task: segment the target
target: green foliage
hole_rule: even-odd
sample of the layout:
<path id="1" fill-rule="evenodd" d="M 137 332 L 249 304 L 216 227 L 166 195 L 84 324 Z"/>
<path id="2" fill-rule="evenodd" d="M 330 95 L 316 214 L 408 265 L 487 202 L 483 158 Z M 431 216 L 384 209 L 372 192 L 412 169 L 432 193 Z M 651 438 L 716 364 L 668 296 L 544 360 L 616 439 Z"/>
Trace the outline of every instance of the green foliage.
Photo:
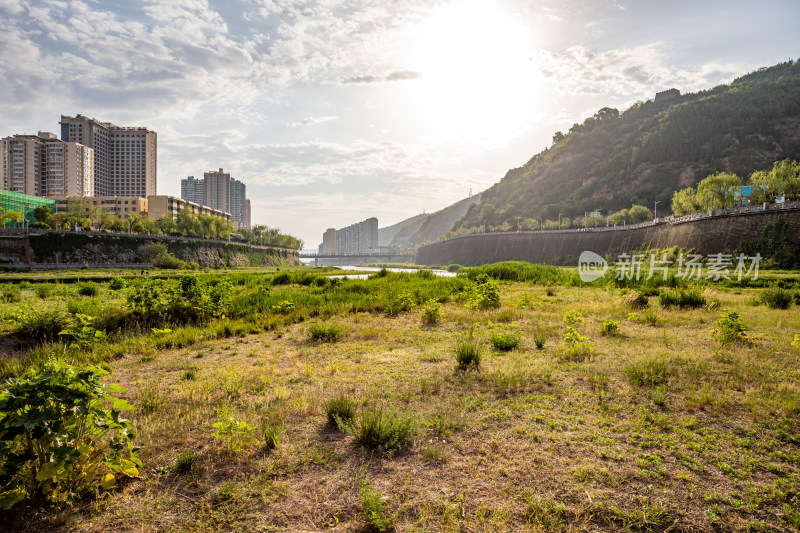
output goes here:
<path id="1" fill-rule="evenodd" d="M 625 296 L 624 301 L 626 305 L 634 309 L 643 309 L 649 307 L 649 300 L 645 295 L 637 291 L 635 291 Z"/>
<path id="2" fill-rule="evenodd" d="M 546 337 L 545 335 L 541 333 L 537 333 L 534 337 L 534 343 L 537 349 L 542 349 L 544 346 L 546 342 Z"/>
<path id="3" fill-rule="evenodd" d="M 566 324 L 575 325 L 584 324 L 585 320 L 580 310 L 574 309 L 567 309 L 563 315 L 563 319 Z"/>
<path id="4" fill-rule="evenodd" d="M 217 409 L 218 421 L 211 425 L 217 430 L 212 433 L 213 437 L 222 441 L 224 445 L 225 450 L 228 454 L 233 455 L 252 445 L 256 440 L 254 433 L 254 427 L 238 419 L 234 410 L 229 407 L 223 405 Z"/>
<path id="5" fill-rule="evenodd" d="M 644 387 L 652 387 L 667 384 L 676 373 L 675 369 L 667 359 L 663 357 L 650 357 L 639 359 L 625 366 L 623 370 L 630 383 L 635 386 Z"/>
<path id="6" fill-rule="evenodd" d="M 199 469 L 199 456 L 192 450 L 186 450 L 180 452 L 176 455 L 175 468 L 179 473 L 186 474 L 193 472 Z"/>
<path id="7" fill-rule="evenodd" d="M 411 442 L 417 427 L 417 423 L 414 417 L 400 414 L 393 409 L 375 404 L 371 404 L 364 407 L 356 418 L 357 424 L 350 426 L 350 430 L 353 434 L 357 443 L 366 448 L 381 454 L 385 453 L 390 455 L 405 448 Z"/>
<path id="8" fill-rule="evenodd" d="M 122 477 L 138 477 L 138 467 L 142 466 L 136 455 L 130 423 L 120 416 L 120 409 L 133 409 L 127 402 L 113 397 L 111 393 L 124 392 L 119 387 L 101 384 L 100 378 L 107 373 L 98 367 L 90 366 L 84 369 L 76 369 L 59 360 L 45 365 L 41 370 L 21 379 L 9 380 L 0 398 L 0 507 L 7 510 L 25 500 L 32 502 L 42 499 L 54 502 L 66 502 L 85 493 L 111 489 Z"/>
<path id="9" fill-rule="evenodd" d="M 604 321 L 602 327 L 601 325 L 600 334 L 604 336 L 616 336 L 620 334 L 619 326 L 618 322 L 611 320 L 607 320 L 609 321 Z"/>
<path id="10" fill-rule="evenodd" d="M 76 314 L 77 323 L 73 324 L 58 333 L 70 340 L 69 348 L 74 348 L 82 350 L 89 350 L 98 342 L 105 340 L 106 336 L 105 332 L 97 330 L 93 325 L 95 317 L 82 314 Z"/>
<path id="11" fill-rule="evenodd" d="M 441 304 L 434 299 L 430 299 L 423 305 L 422 322 L 429 325 L 435 324 L 441 321 L 444 317 L 444 313 Z"/>
<path id="12" fill-rule="evenodd" d="M 567 508 L 562 504 L 549 499 L 535 498 L 531 498 L 527 500 L 527 507 L 524 514 L 526 521 L 537 528 L 544 531 L 557 530 L 564 522 L 568 515 Z"/>
<path id="13" fill-rule="evenodd" d="M 460 336 L 456 341 L 454 349 L 457 367 L 456 368 L 461 371 L 474 370 L 479 370 L 482 357 L 482 348 L 477 338 L 474 333 L 474 327 L 469 330 L 468 334 Z"/>
<path id="14" fill-rule="evenodd" d="M 272 310 L 277 313 L 282 314 L 287 314 L 290 312 L 295 310 L 295 305 L 292 301 L 284 300 L 277 304 L 272 306 Z"/>
<path id="15" fill-rule="evenodd" d="M 374 489 L 371 485 L 364 483 L 361 488 L 361 497 L 360 497 L 362 509 L 361 516 L 371 527 L 380 532 L 384 532 L 391 529 L 396 518 L 395 516 L 388 516 L 387 506 L 382 500 L 381 494 Z"/>
<path id="16" fill-rule="evenodd" d="M 495 308 L 500 307 L 500 291 L 499 284 L 488 276 L 488 274 L 482 273 L 477 276 L 476 283 L 472 288 L 468 297 L 466 307 L 473 310 Z"/>
<path id="17" fill-rule="evenodd" d="M 475 281 L 483 274 L 493 279 L 501 281 L 519 281 L 528 282 L 535 285 L 548 285 L 579 286 L 581 282 L 577 274 L 552 266 L 536 264 L 518 261 L 507 261 L 471 268 L 459 269 L 459 276 L 463 275 L 469 279 Z"/>
<path id="18" fill-rule="evenodd" d="M 492 329 L 490 335 L 490 343 L 496 350 L 505 351 L 509 351 L 517 348 L 521 340 L 521 335 L 518 329 L 518 323 L 514 322 L 508 325 L 494 324 L 490 322 L 489 324 Z"/>
<path id="19" fill-rule="evenodd" d="M 715 324 L 716 327 L 711 330 L 712 335 L 716 340 L 722 344 L 728 344 L 740 342 L 746 342 L 747 338 L 745 331 L 748 329 L 746 325 L 736 312 L 731 311 L 720 315 L 720 319 Z"/>
<path id="20" fill-rule="evenodd" d="M 594 350 L 590 343 L 588 338 L 581 336 L 573 327 L 567 327 L 564 336 L 564 340 L 562 344 L 562 358 L 569 361 L 577 362 L 581 362 L 586 360 L 592 358 L 594 354 Z"/>
<path id="21" fill-rule="evenodd" d="M 386 316 L 396 316 L 403 312 L 411 310 L 416 304 L 414 297 L 408 292 L 401 292 L 391 297 L 385 308 Z"/>
<path id="22" fill-rule="evenodd" d="M 124 279 L 119 277 L 114 277 L 109 281 L 108 288 L 111 290 L 117 291 L 125 288 L 126 284 Z"/>
<path id="23" fill-rule="evenodd" d="M 11 314 L 11 320 L 15 325 L 15 330 L 18 334 L 37 341 L 51 342 L 58 338 L 59 333 L 69 326 L 69 317 L 60 307 L 54 306 L 44 306 L 35 309 L 31 307 L 26 306 Z"/>
<path id="24" fill-rule="evenodd" d="M 645 323 L 649 325 L 654 326 L 658 323 L 659 318 L 657 314 L 653 311 L 649 309 L 645 312 L 644 319 Z"/>
<path id="25" fill-rule="evenodd" d="M 761 291 L 757 299 L 758 303 L 765 305 L 773 309 L 780 309 L 784 310 L 789 308 L 792 304 L 793 299 L 793 295 L 791 291 L 778 287 L 771 287 Z"/>
<path id="26" fill-rule="evenodd" d="M 340 429 L 344 429 L 347 425 L 351 425 L 356 413 L 356 405 L 349 397 L 343 394 L 338 395 L 330 398 L 325 405 L 325 411 L 329 424 Z"/>
<path id="27" fill-rule="evenodd" d="M 271 450 L 278 449 L 280 446 L 281 436 L 284 426 L 282 421 L 263 419 L 261 426 L 261 434 L 264 444 L 265 450 Z"/>
<path id="28" fill-rule="evenodd" d="M 662 307 L 667 307 L 676 306 L 682 309 L 687 308 L 699 308 L 707 305 L 707 301 L 697 288 L 690 288 L 688 289 L 680 289 L 672 291 L 664 291 L 659 294 L 659 302 Z"/>
<path id="29" fill-rule="evenodd" d="M 308 325 L 308 330 L 312 341 L 325 342 L 335 342 L 341 339 L 346 334 L 343 325 L 332 323 L 313 322 Z"/>

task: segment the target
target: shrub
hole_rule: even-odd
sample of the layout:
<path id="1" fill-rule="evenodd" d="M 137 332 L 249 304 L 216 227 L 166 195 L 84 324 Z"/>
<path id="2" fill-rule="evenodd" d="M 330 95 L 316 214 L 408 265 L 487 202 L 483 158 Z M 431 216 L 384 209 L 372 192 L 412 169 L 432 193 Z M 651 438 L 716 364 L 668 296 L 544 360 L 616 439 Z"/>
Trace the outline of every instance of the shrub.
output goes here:
<path id="1" fill-rule="evenodd" d="M 580 310 L 568 309 L 564 312 L 563 319 L 566 324 L 574 325 L 583 324 L 585 320 Z"/>
<path id="2" fill-rule="evenodd" d="M 277 304 L 272 306 L 272 311 L 279 314 L 287 314 L 294 310 L 295 310 L 295 305 L 292 301 L 284 300 Z"/>
<path id="3" fill-rule="evenodd" d="M 662 307 L 676 306 L 682 308 L 697 308 L 704 307 L 707 303 L 706 298 L 702 295 L 698 289 L 680 289 L 675 291 L 665 291 L 659 294 L 659 302 Z"/>
<path id="4" fill-rule="evenodd" d="M 423 307 L 422 322 L 430 325 L 435 324 L 442 320 L 444 314 L 440 303 L 433 299 L 429 299 Z"/>
<path id="5" fill-rule="evenodd" d="M 757 301 L 761 304 L 773 309 L 788 309 L 792 304 L 793 297 L 791 291 L 778 287 L 771 287 L 761 291 Z"/>
<path id="6" fill-rule="evenodd" d="M 739 342 L 746 342 L 747 338 L 746 331 L 747 327 L 736 312 L 732 311 L 720 315 L 720 319 L 715 323 L 716 327 L 711 330 L 713 337 L 722 344 L 727 344 Z"/>
<path id="7" fill-rule="evenodd" d="M 101 384 L 100 378 L 108 372 L 94 366 L 78 370 L 60 360 L 46 364 L 40 371 L 23 378 L 9 381 L 0 397 L 0 460 L 3 470 L 0 480 L 0 508 L 9 509 L 23 500 L 45 499 L 55 502 L 68 501 L 87 492 L 111 489 L 122 477 L 139 477 L 138 468 L 143 465 L 136 455 L 130 422 L 120 417 L 120 409 L 133 409 L 126 401 L 111 397 L 111 392 L 124 392 L 120 387 Z"/>
<path id="8" fill-rule="evenodd" d="M 635 386 L 644 387 L 652 387 L 667 384 L 671 378 L 675 375 L 675 370 L 668 360 L 662 357 L 649 357 L 640 359 L 628 365 L 624 368 L 624 372 L 630 383 Z"/>
<path id="9" fill-rule="evenodd" d="M 385 307 L 385 311 L 386 315 L 391 317 L 396 316 L 403 312 L 411 310 L 415 305 L 414 297 L 409 292 L 402 292 L 391 297 Z"/>
<path id="10" fill-rule="evenodd" d="M 37 297 L 41 299 L 47 299 L 53 296 L 54 293 L 53 286 L 49 284 L 40 284 L 35 287 L 34 291 Z"/>
<path id="11" fill-rule="evenodd" d="M 97 296 L 99 292 L 99 287 L 94 283 L 92 282 L 78 283 L 77 290 L 78 295 L 84 296 L 93 297 Z"/>
<path id="12" fill-rule="evenodd" d="M 467 307 L 474 310 L 481 309 L 496 308 L 500 306 L 500 291 L 499 284 L 484 273 L 477 275 L 476 283 L 471 290 L 467 300 Z"/>
<path id="13" fill-rule="evenodd" d="M 11 319 L 16 325 L 15 331 L 19 334 L 32 339 L 39 341 L 51 342 L 58 338 L 59 333 L 69 325 L 70 318 L 62 309 L 53 306 L 36 309 L 28 307 L 22 308 L 11 316 Z"/>
<path id="14" fill-rule="evenodd" d="M 515 349 L 519 344 L 521 340 L 521 335 L 515 328 L 517 324 L 513 323 L 506 327 L 497 324 L 493 324 L 493 329 L 490 338 L 490 342 L 495 349 L 502 351 L 509 351 Z"/>
<path id="15" fill-rule="evenodd" d="M 15 303 L 20 301 L 21 297 L 21 291 L 18 286 L 6 284 L 2 289 L 2 301 L 6 303 Z"/>
<path id="16" fill-rule="evenodd" d="M 325 411 L 329 424 L 340 429 L 342 429 L 353 422 L 356 412 L 356 406 L 354 402 L 344 394 L 340 394 L 329 399 L 325 405 Z"/>
<path id="17" fill-rule="evenodd" d="M 565 360 L 576 362 L 581 362 L 591 358 L 594 354 L 594 349 L 589 343 L 588 338 L 581 336 L 573 327 L 567 327 L 564 337 L 562 355 Z"/>
<path id="18" fill-rule="evenodd" d="M 649 310 L 645 312 L 644 318 L 645 322 L 649 325 L 654 326 L 658 323 L 659 318 L 657 314 L 651 310 Z"/>
<path id="19" fill-rule="evenodd" d="M 362 508 L 361 517 L 370 524 L 371 527 L 380 532 L 384 532 L 391 529 L 395 520 L 395 516 L 387 516 L 386 504 L 382 500 L 381 494 L 374 489 L 371 485 L 365 483 L 361 489 L 361 502 Z"/>
<path id="20" fill-rule="evenodd" d="M 344 327 L 338 324 L 326 324 L 319 322 L 311 322 L 308 327 L 309 334 L 312 341 L 327 342 L 335 342 L 341 339 L 345 333 Z"/>
<path id="21" fill-rule="evenodd" d="M 480 366 L 482 354 L 482 350 L 478 340 L 474 334 L 474 328 L 470 328 L 468 335 L 464 335 L 457 339 L 454 351 L 457 365 L 457 370 L 463 371 L 470 370 L 478 370 Z"/>
<path id="22" fill-rule="evenodd" d="M 108 289 L 116 291 L 124 289 L 126 285 L 124 279 L 119 277 L 113 277 L 108 284 Z"/>
<path id="23" fill-rule="evenodd" d="M 600 330 L 600 334 L 604 336 L 616 336 L 620 334 L 619 326 L 618 322 L 612 320 L 608 320 L 603 323 Z"/>
<path id="24" fill-rule="evenodd" d="M 58 333 L 60 335 L 70 339 L 70 348 L 85 350 L 89 350 L 93 348 L 96 343 L 106 339 L 106 334 L 102 331 L 97 330 L 93 325 L 95 317 L 90 316 L 79 313 L 75 315 L 78 322 L 69 326 Z"/>
<path id="25" fill-rule="evenodd" d="M 537 349 L 542 349 L 544 346 L 546 342 L 546 337 L 545 335 L 541 333 L 537 333 L 534 337 L 534 343 Z"/>
<path id="26" fill-rule="evenodd" d="M 404 448 L 410 443 L 416 428 L 416 421 L 413 417 L 401 415 L 392 409 L 386 409 L 382 406 L 376 405 L 368 405 L 362 409 L 360 414 L 357 418 L 358 422 L 356 427 L 352 429 L 356 442 L 366 448 L 381 453 L 391 454 Z"/>

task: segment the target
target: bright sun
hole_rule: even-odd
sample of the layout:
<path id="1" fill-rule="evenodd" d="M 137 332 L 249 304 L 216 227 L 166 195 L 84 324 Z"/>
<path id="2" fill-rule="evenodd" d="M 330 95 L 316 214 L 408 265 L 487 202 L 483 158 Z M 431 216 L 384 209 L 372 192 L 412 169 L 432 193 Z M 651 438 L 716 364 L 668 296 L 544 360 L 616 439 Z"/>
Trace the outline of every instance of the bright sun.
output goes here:
<path id="1" fill-rule="evenodd" d="M 515 15 L 501 7 L 501 2 L 458 1 L 438 9 L 427 19 L 410 30 L 409 65 L 423 74 L 423 78 L 408 86 L 413 98 L 414 114 L 432 136 L 466 137 L 501 143 L 517 134 L 524 125 L 530 122 L 541 103 L 541 97 L 536 94 L 541 77 L 532 61 L 537 45 L 537 37 L 531 28 L 522 24 Z"/>

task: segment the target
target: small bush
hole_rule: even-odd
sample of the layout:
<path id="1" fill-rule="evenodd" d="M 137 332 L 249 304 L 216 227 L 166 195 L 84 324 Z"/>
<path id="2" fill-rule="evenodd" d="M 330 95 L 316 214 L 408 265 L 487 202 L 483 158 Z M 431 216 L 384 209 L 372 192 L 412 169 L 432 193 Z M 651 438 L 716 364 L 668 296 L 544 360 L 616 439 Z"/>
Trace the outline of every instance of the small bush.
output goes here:
<path id="1" fill-rule="evenodd" d="M 468 334 L 461 337 L 457 340 L 454 348 L 457 366 L 457 370 L 463 371 L 470 370 L 478 370 L 480 366 L 482 355 L 482 350 L 478 340 L 474 334 L 474 328 L 471 328 Z"/>
<path id="2" fill-rule="evenodd" d="M 731 311 L 727 313 L 720 315 L 720 319 L 715 323 L 716 327 L 711 330 L 713 337 L 722 344 L 727 344 L 741 342 L 746 342 L 747 336 L 745 332 L 748 328 L 736 312 Z"/>
<path id="3" fill-rule="evenodd" d="M 589 339 L 580 335 L 576 330 L 571 327 L 567 327 L 564 337 L 562 354 L 562 358 L 569 361 L 577 362 L 581 362 L 592 358 L 594 354 L 594 348 L 588 343 Z"/>
<path id="4" fill-rule="evenodd" d="M 513 323 L 509 326 L 505 327 L 498 325 L 494 325 L 490 338 L 490 343 L 496 350 L 505 351 L 509 351 L 517 348 L 521 340 L 521 335 L 515 328 L 517 323 Z"/>
<path id="5" fill-rule="evenodd" d="M 218 410 L 218 422 L 212 424 L 216 431 L 212 433 L 213 437 L 222 441 L 225 446 L 225 451 L 231 455 L 236 454 L 255 442 L 254 427 L 238 419 L 234 410 L 226 406 L 221 406 Z"/>
<path id="6" fill-rule="evenodd" d="M 110 290 L 114 290 L 116 291 L 124 289 L 126 285 L 124 279 L 119 277 L 113 277 L 109 282 L 108 287 Z"/>
<path id="7" fill-rule="evenodd" d="M 79 296 L 96 297 L 99 293 L 99 288 L 95 283 L 91 282 L 86 282 L 78 284 L 77 288 L 77 292 Z"/>
<path id="8" fill-rule="evenodd" d="M 361 517 L 370 524 L 371 527 L 380 532 L 384 532 L 388 530 L 392 529 L 395 517 L 387 515 L 387 510 L 386 505 L 382 500 L 381 494 L 374 489 L 371 485 L 365 483 L 361 489 L 361 507 L 362 505 Z"/>
<path id="9" fill-rule="evenodd" d="M 40 284 L 35 287 L 34 291 L 37 297 L 41 299 L 47 299 L 53 296 L 54 293 L 53 286 L 49 284 Z"/>
<path id="10" fill-rule="evenodd" d="M 120 409 L 133 409 L 127 402 L 112 397 L 109 392 L 121 392 L 121 388 L 103 385 L 99 378 L 108 373 L 98 367 L 74 368 L 59 360 L 46 364 L 42 370 L 25 378 L 8 381 L 0 397 L 0 462 L 3 474 L 0 478 L 0 508 L 7 510 L 23 500 L 46 499 L 55 502 L 64 502 L 86 493 L 110 489 L 123 477 L 139 477 L 138 467 L 143 466 L 135 453 L 130 422 L 120 417 Z M 103 408 L 106 403 L 113 405 L 111 409 Z"/>
<path id="11" fill-rule="evenodd" d="M 358 422 L 357 427 L 353 429 L 356 442 L 366 448 L 381 453 L 391 454 L 404 448 L 411 442 L 416 428 L 416 422 L 413 417 L 401 415 L 391 409 L 386 409 L 382 406 L 376 405 L 370 405 L 363 408 L 357 418 Z"/>
<path id="12" fill-rule="evenodd" d="M 342 429 L 352 422 L 356 414 L 356 406 L 354 402 L 344 394 L 340 394 L 329 399 L 325 405 L 325 411 L 329 424 L 340 429 Z"/>
<path id="13" fill-rule="evenodd" d="M 14 285 L 7 285 L 9 284 L 3 286 L 2 291 L 2 301 L 6 303 L 15 303 L 20 301 L 21 297 L 21 291 L 19 287 Z"/>
<path id="14" fill-rule="evenodd" d="M 792 304 L 793 298 L 791 291 L 778 287 L 770 287 L 760 292 L 757 302 L 772 309 L 780 309 L 784 310 L 789 308 Z"/>
<path id="15" fill-rule="evenodd" d="M 687 308 L 700 308 L 706 306 L 707 302 L 706 298 L 702 295 L 698 289 L 680 289 L 675 291 L 666 291 L 659 294 L 659 302 L 662 307 L 669 307 L 676 306 L 682 309 Z"/>
<path id="16" fill-rule="evenodd" d="M 655 326 L 658 322 L 659 318 L 657 314 L 651 310 L 647 310 L 649 311 L 646 311 L 644 316 L 644 320 L 648 325 Z"/>
<path id="17" fill-rule="evenodd" d="M 674 368 L 669 361 L 661 357 L 654 358 L 644 358 L 636 361 L 626 366 L 623 371 L 632 385 L 642 387 L 651 387 L 667 384 L 676 373 Z"/>
<path id="18" fill-rule="evenodd" d="M 478 283 L 472 287 L 466 304 L 467 308 L 474 310 L 483 309 L 496 308 L 500 306 L 500 291 L 499 284 L 484 273 L 477 275 L 476 282 Z"/>
<path id="19" fill-rule="evenodd" d="M 36 309 L 26 307 L 21 309 L 16 313 L 12 315 L 11 319 L 16 325 L 15 331 L 19 334 L 38 341 L 51 342 L 57 339 L 60 332 L 70 325 L 70 318 L 64 311 L 57 307 L 44 307 Z"/>
<path id="20" fill-rule="evenodd" d="M 344 327 L 338 324 L 326 324 L 318 322 L 309 323 L 308 330 L 312 341 L 325 342 L 335 342 L 341 339 L 345 333 Z"/>
<path id="21" fill-rule="evenodd" d="M 584 324 L 585 320 L 582 314 L 579 310 L 567 309 L 564 313 L 563 317 L 565 324 L 575 325 Z"/>
<path id="22" fill-rule="evenodd" d="M 604 336 L 616 336 L 620 334 L 619 323 L 613 320 L 609 320 L 604 322 L 600 330 L 600 334 Z"/>
<path id="23" fill-rule="evenodd" d="M 435 324 L 442 320 L 444 313 L 440 303 L 433 299 L 429 299 L 423 307 L 422 322 L 429 325 Z"/>

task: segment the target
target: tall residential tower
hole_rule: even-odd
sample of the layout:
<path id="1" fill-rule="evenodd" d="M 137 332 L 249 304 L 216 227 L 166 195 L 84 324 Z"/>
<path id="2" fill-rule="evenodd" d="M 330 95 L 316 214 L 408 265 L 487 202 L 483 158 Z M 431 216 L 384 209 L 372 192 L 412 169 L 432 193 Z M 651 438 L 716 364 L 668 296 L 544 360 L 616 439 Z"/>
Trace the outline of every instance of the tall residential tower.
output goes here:
<path id="1" fill-rule="evenodd" d="M 61 141 L 77 142 L 93 149 L 95 158 L 94 196 L 131 196 L 146 197 L 156 194 L 157 134 L 145 127 L 122 127 L 88 118 L 79 114 L 74 117 L 61 116 Z"/>

